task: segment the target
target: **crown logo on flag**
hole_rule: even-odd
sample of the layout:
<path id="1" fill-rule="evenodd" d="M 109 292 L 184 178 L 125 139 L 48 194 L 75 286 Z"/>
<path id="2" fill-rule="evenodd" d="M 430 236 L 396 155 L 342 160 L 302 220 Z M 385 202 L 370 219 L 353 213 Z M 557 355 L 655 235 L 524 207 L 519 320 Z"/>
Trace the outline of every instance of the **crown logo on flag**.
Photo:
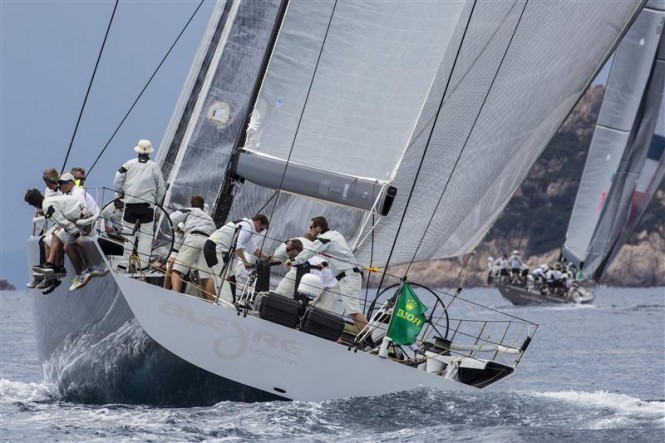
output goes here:
<path id="1" fill-rule="evenodd" d="M 418 303 L 414 300 L 408 300 L 406 304 L 406 306 L 407 310 L 411 310 L 417 307 L 418 305 Z"/>

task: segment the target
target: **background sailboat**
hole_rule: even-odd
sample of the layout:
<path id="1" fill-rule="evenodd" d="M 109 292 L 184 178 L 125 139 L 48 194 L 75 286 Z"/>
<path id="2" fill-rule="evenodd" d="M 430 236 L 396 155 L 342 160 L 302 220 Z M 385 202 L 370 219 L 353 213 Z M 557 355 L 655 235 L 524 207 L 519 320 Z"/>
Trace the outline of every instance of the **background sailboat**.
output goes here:
<path id="1" fill-rule="evenodd" d="M 580 268 L 589 279 L 598 280 L 620 248 L 627 240 L 662 179 L 662 134 L 663 94 L 665 84 L 664 45 L 665 1 L 649 1 L 615 51 L 606 87 L 605 94 L 570 221 L 562 256 L 565 260 Z M 503 296 L 515 304 L 550 303 L 591 303 L 594 297 L 590 291 L 575 284 L 567 291 L 543 291 L 539 288 L 520 287 L 500 283 L 496 285 Z M 652 159 L 647 161 L 648 153 Z"/>
<path id="2" fill-rule="evenodd" d="M 570 221 L 563 250 L 563 257 L 581 269 L 585 279 L 598 281 L 618 251 L 629 237 L 663 178 L 663 121 L 665 117 L 663 98 L 665 87 L 665 37 L 663 31 L 665 20 L 665 1 L 649 1 L 617 50 L 608 79 L 604 99 Z"/>

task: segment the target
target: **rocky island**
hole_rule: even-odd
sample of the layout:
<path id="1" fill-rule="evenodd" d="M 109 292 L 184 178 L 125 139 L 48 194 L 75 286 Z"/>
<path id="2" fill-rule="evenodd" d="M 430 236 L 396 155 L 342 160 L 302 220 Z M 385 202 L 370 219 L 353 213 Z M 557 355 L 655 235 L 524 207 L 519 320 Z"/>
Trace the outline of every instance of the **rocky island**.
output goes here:
<path id="1" fill-rule="evenodd" d="M 0 291 L 16 290 L 14 289 L 17 289 L 4 278 L 0 277 Z"/>

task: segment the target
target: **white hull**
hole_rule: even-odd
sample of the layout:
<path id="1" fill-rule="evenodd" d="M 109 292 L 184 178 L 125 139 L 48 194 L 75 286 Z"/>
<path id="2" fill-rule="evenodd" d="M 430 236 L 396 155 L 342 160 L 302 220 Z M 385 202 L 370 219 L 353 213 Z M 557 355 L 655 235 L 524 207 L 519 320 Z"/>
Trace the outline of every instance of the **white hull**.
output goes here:
<path id="1" fill-rule="evenodd" d="M 152 338 L 174 354 L 193 364 L 213 373 L 246 385 L 294 400 L 317 401 L 356 396 L 372 396 L 413 389 L 423 386 L 452 391 L 469 391 L 477 388 L 366 353 L 349 351 L 346 346 L 329 341 L 249 315 L 245 317 L 238 315 L 235 310 L 218 306 L 194 297 L 182 296 L 122 275 L 114 274 L 117 283 L 142 327 Z"/>
<path id="2" fill-rule="evenodd" d="M 47 380 L 58 385 L 64 400 L 85 403 L 139 403 L 178 406 L 210 405 L 224 400 L 239 401 L 262 401 L 280 399 L 315 401 L 358 396 L 372 396 L 423 387 L 452 391 L 476 391 L 512 373 L 528 343 L 524 343 L 521 350 L 513 348 L 505 355 L 506 347 L 477 346 L 479 337 L 462 322 L 449 331 L 454 337 L 459 332 L 448 353 L 427 354 L 427 362 L 419 356 L 408 364 L 378 357 L 374 353 L 348 351 L 347 346 L 250 315 L 242 317 L 235 309 L 219 306 L 195 297 L 164 290 L 161 286 L 113 272 L 94 278 L 83 288 L 70 293 L 68 281 L 73 275 L 70 267 L 68 277 L 53 293 L 46 295 L 35 289 L 31 295 L 36 326 L 39 355 Z M 493 337 L 503 336 L 513 344 L 522 340 L 505 333 L 491 333 L 474 319 L 469 325 Z M 38 246 L 35 239 L 29 243 L 30 265 L 38 262 Z M 102 259 L 96 243 L 86 243 L 88 257 Z M 491 323 L 509 328 L 516 325 L 515 320 Z M 492 352 L 490 359 L 477 358 L 476 352 Z M 448 335 L 447 327 L 440 330 Z M 520 325 L 516 330 L 525 332 Z"/>
<path id="3" fill-rule="evenodd" d="M 72 292 L 68 289 L 74 271 L 67 261 L 68 275 L 54 292 L 45 296 L 39 289 L 29 290 L 35 326 L 38 360 L 43 367 L 45 380 L 56 385 L 65 401 L 100 404 L 113 403 L 134 403 L 179 406 L 194 406 L 211 405 L 223 400 L 252 401 L 273 400 L 279 398 L 217 376 L 190 364 L 167 351 L 144 333 L 110 273 L 93 279 L 83 288 Z M 38 239 L 34 238 L 28 242 L 28 269 L 39 262 Z M 86 252 L 93 258 L 97 252 L 93 243 L 86 243 Z"/>

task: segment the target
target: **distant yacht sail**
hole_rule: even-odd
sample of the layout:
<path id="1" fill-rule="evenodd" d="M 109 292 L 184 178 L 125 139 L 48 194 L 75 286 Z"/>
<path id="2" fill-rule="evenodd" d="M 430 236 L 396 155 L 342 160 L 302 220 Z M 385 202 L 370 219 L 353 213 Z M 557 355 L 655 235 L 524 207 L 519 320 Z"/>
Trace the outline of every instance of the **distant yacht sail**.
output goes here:
<path id="1" fill-rule="evenodd" d="M 606 86 L 606 91 L 568 228 L 563 253 L 564 258 L 581 268 L 585 277 L 598 280 L 636 225 L 663 177 L 662 137 L 663 131 L 663 94 L 665 83 L 665 34 L 663 28 L 665 21 L 665 1 L 649 1 L 617 48 Z"/>

